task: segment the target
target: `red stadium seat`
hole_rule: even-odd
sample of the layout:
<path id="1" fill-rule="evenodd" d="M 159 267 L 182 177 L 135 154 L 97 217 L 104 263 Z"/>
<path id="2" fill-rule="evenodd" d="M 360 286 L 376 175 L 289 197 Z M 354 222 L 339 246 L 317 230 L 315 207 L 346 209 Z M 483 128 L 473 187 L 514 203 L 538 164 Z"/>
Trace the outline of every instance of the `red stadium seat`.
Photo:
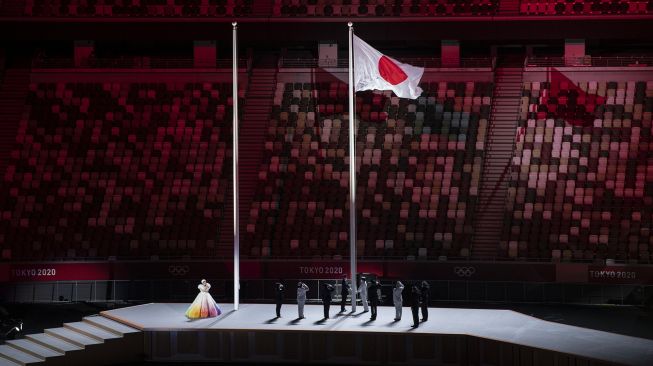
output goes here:
<path id="1" fill-rule="evenodd" d="M 16 239 L 11 245 L 29 248 L 39 245 L 41 250 L 22 250 L 20 259 L 96 256 L 149 256 L 194 255 L 193 251 L 203 253 L 215 237 L 222 218 L 226 180 L 222 173 L 226 154 L 228 130 L 218 122 L 195 118 L 173 107 L 196 108 L 199 114 L 212 115 L 221 107 L 225 114 L 230 114 L 225 97 L 212 104 L 197 105 L 192 102 L 230 86 L 215 84 L 198 90 L 192 84 L 172 86 L 163 84 L 117 83 L 104 85 L 97 83 L 42 83 L 31 85 L 21 130 L 16 137 L 16 146 L 4 178 L 8 186 L 7 195 L 17 199 L 15 204 L 6 205 L 2 214 L 2 223 Z M 36 210 L 38 196 L 38 205 L 47 204 L 50 212 L 58 218 L 56 224 L 52 226 L 50 215 L 43 215 Z M 24 212 L 15 226 L 6 226 L 20 211 Z M 188 231 L 185 227 L 207 227 L 201 233 Z M 190 98 L 174 99 L 175 95 L 181 95 L 188 89 Z M 124 238 L 129 245 L 119 248 L 115 246 Z M 51 129 L 52 125 L 65 125 L 74 127 Z M 84 151 L 85 159 L 78 158 L 78 151 Z M 167 137 L 174 137 L 175 145 L 169 142 Z M 153 128 L 140 128 L 143 122 Z M 176 222 L 180 228 L 169 229 Z M 79 248 L 80 243 L 86 243 L 84 249 Z M 81 103 L 74 102 L 79 94 Z M 158 110 L 152 114 L 144 110 Z M 125 100 L 119 95 L 130 95 Z M 85 123 L 81 114 L 87 115 Z M 157 249 L 150 253 L 147 248 Z"/>

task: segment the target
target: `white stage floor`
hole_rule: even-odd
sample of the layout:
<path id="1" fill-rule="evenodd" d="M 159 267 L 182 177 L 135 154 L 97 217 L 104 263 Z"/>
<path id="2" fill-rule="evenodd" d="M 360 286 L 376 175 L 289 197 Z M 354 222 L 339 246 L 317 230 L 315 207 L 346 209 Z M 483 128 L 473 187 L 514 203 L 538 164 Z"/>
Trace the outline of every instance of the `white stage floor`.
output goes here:
<path id="1" fill-rule="evenodd" d="M 322 321 L 323 309 L 321 305 L 307 305 L 305 309 L 306 319 L 297 320 L 297 305 L 284 304 L 281 318 L 275 319 L 274 304 L 241 304 L 239 311 L 233 311 L 233 305 L 222 305 L 223 315 L 216 318 L 189 320 L 183 315 L 189 304 L 167 303 L 152 303 L 102 312 L 102 315 L 130 326 L 146 331 L 241 330 L 335 332 L 364 332 L 444 334 L 462 334 L 554 351 L 590 358 L 629 365 L 653 365 L 653 340 L 633 337 L 546 321 L 509 310 L 444 308 L 430 308 L 428 322 L 423 323 L 416 329 L 411 329 L 412 317 L 410 308 L 404 307 L 402 321 L 394 322 L 395 311 L 393 307 L 379 307 L 377 320 L 369 321 L 370 313 L 362 313 L 362 307 L 357 307 L 357 313 L 339 313 L 340 305 L 331 305 L 331 319 Z"/>

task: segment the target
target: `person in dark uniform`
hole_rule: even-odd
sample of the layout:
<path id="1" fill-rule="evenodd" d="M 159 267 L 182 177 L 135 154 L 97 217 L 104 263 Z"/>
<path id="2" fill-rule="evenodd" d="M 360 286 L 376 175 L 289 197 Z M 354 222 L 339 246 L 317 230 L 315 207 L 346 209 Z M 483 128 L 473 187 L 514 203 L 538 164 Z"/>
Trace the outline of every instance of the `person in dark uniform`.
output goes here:
<path id="1" fill-rule="evenodd" d="M 281 318 L 281 308 L 284 298 L 284 286 L 280 281 L 275 283 L 275 292 L 276 310 L 276 314 L 277 318 Z"/>
<path id="2" fill-rule="evenodd" d="M 419 316 L 420 298 L 421 298 L 420 294 L 420 290 L 417 284 L 413 284 L 411 288 L 411 294 L 410 305 L 412 313 L 414 325 L 411 327 L 416 328 L 419 326 Z"/>
<path id="3" fill-rule="evenodd" d="M 428 282 L 427 281 L 423 281 L 422 280 L 420 289 L 421 295 L 421 304 L 422 322 L 426 322 L 428 319 L 428 308 L 430 300 L 430 287 Z"/>
<path id="4" fill-rule="evenodd" d="M 324 309 L 324 319 L 329 319 L 329 311 L 331 303 L 332 297 L 332 292 L 336 289 L 333 285 L 326 283 L 323 284 L 322 298 Z"/>
<path id="5" fill-rule="evenodd" d="M 350 285 L 348 284 L 346 276 L 345 275 L 341 281 L 341 312 L 345 312 L 346 310 L 345 305 L 346 307 L 346 301 L 351 289 Z"/>
<path id="6" fill-rule="evenodd" d="M 371 283 L 369 290 L 369 299 L 371 307 L 371 316 L 370 320 L 375 320 L 377 317 L 377 307 L 381 300 L 381 288 L 380 283 L 377 279 Z"/>

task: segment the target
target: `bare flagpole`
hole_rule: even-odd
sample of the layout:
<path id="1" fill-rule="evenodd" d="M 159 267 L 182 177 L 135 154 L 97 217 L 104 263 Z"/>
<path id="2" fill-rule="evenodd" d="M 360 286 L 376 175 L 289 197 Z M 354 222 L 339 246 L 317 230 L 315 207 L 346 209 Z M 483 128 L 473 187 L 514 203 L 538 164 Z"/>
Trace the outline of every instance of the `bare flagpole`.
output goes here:
<path id="1" fill-rule="evenodd" d="M 237 38 L 237 22 L 232 22 L 233 45 L 232 50 L 232 79 L 233 119 L 232 123 L 233 137 L 233 153 L 232 151 L 233 167 L 232 171 L 233 177 L 233 210 L 234 250 L 233 254 L 234 276 L 234 310 L 239 310 L 240 270 L 239 262 L 240 242 L 239 222 L 238 167 L 238 142 L 239 128 L 238 124 L 239 120 L 238 103 L 238 61 Z"/>
<path id="2" fill-rule="evenodd" d="M 357 225 L 356 224 L 356 201 L 355 197 L 356 189 L 356 179 L 355 128 L 355 109 L 354 86 L 354 73 L 353 38 L 354 31 L 353 22 L 348 22 L 349 32 L 349 63 L 348 67 L 349 71 L 349 179 L 350 193 L 349 197 L 350 231 L 349 235 L 350 243 L 350 264 L 352 297 L 352 312 L 356 311 L 356 299 L 357 289 L 356 274 L 357 270 L 356 251 L 357 251 L 356 244 Z"/>

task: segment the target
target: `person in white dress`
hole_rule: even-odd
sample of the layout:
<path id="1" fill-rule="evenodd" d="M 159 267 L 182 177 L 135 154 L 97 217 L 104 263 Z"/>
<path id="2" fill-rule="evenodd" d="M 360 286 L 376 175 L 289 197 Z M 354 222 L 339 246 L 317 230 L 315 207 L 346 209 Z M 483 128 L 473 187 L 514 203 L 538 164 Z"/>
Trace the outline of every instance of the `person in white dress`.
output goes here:
<path id="1" fill-rule="evenodd" d="M 304 319 L 304 307 L 306 300 L 306 292 L 310 291 L 309 290 L 309 287 L 304 283 L 299 281 L 297 289 L 298 316 L 299 319 Z"/>
<path id="2" fill-rule="evenodd" d="M 211 285 L 203 278 L 198 286 L 199 293 L 191 305 L 190 305 L 185 314 L 189 319 L 194 319 L 214 317 L 221 315 L 222 311 L 209 292 Z"/>
<path id="3" fill-rule="evenodd" d="M 400 281 L 396 281 L 396 285 L 393 289 L 393 301 L 396 311 L 396 316 L 394 320 L 397 321 L 401 320 L 402 314 L 402 310 L 403 302 L 402 293 L 404 289 L 404 285 Z"/>
<path id="4" fill-rule="evenodd" d="M 357 291 L 360 295 L 361 301 L 363 305 L 364 310 L 364 314 L 365 313 L 369 311 L 368 298 L 368 288 L 366 280 L 366 278 L 361 276 L 359 286 L 357 290 Z"/>

